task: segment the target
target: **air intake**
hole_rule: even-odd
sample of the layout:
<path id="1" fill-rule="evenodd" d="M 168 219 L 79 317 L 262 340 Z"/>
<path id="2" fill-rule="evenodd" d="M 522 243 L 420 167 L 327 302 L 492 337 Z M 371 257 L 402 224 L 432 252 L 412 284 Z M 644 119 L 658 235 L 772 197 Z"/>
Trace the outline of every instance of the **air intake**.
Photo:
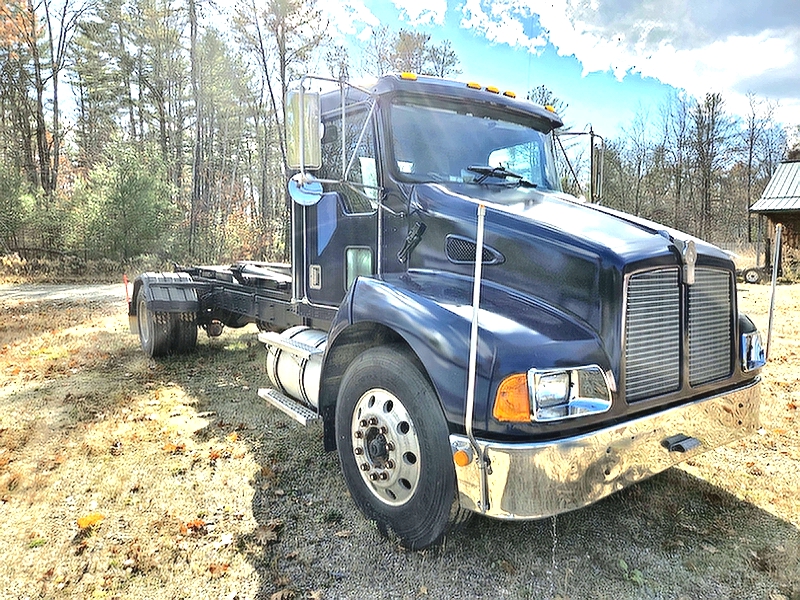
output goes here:
<path id="1" fill-rule="evenodd" d="M 467 238 L 457 235 L 451 234 L 446 237 L 445 250 L 446 255 L 449 261 L 458 264 L 474 264 L 476 251 L 476 242 Z M 484 265 L 494 265 L 503 263 L 505 259 L 501 253 L 490 247 L 484 246 L 482 254 L 482 260 Z"/>

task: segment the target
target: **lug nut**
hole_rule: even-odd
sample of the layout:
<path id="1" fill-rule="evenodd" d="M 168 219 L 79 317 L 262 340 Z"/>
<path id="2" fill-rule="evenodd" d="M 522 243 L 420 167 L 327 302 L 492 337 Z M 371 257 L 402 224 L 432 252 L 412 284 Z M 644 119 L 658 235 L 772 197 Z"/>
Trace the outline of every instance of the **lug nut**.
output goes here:
<path id="1" fill-rule="evenodd" d="M 356 430 L 354 434 L 354 437 L 358 439 L 362 439 L 363 437 L 363 432 L 360 430 Z"/>
<path id="2" fill-rule="evenodd" d="M 369 477 L 371 481 L 377 481 L 379 477 L 378 474 L 373 472 L 374 473 L 370 473 Z"/>
<path id="3" fill-rule="evenodd" d="M 386 445 L 386 449 L 389 451 L 394 451 L 395 449 L 395 445 L 393 442 L 389 441 Z"/>
<path id="4" fill-rule="evenodd" d="M 362 463 L 360 466 L 361 470 L 364 471 L 369 471 L 370 469 L 370 465 L 367 463 Z"/>
<path id="5" fill-rule="evenodd" d="M 394 469 L 396 465 L 394 461 L 392 460 L 388 460 L 386 463 L 386 468 L 389 469 Z"/>
<path id="6" fill-rule="evenodd" d="M 362 455 L 364 453 L 364 449 L 360 447 L 355 447 L 354 450 L 354 454 L 358 456 Z"/>
<path id="7" fill-rule="evenodd" d="M 368 423 L 371 426 L 376 426 L 378 425 L 378 421 L 377 417 L 373 417 L 375 416 L 371 417 L 370 416 Z"/>
<path id="8" fill-rule="evenodd" d="M 389 476 L 385 471 L 384 471 L 379 474 L 379 476 L 380 480 L 384 481 L 388 480 Z"/>
<path id="9" fill-rule="evenodd" d="M 382 426 L 380 429 L 380 433 L 386 435 L 384 434 L 388 433 L 388 429 L 386 426 Z"/>
<path id="10" fill-rule="evenodd" d="M 363 428 L 368 426 L 368 423 L 366 419 L 361 419 L 359 422 L 359 426 Z"/>

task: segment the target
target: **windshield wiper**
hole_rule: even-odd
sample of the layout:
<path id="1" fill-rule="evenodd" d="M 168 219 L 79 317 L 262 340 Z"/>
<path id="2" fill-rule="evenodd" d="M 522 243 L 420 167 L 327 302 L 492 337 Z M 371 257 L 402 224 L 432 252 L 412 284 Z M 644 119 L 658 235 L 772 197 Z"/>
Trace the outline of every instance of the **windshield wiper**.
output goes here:
<path id="1" fill-rule="evenodd" d="M 513 172 L 502 166 L 493 167 L 486 165 L 472 165 L 467 167 L 468 171 L 476 173 L 480 176 L 475 179 L 474 183 L 481 184 L 489 177 L 493 177 L 501 179 L 512 179 L 516 180 L 516 184 L 525 187 L 530 187 L 535 188 L 537 185 L 523 178 L 523 176 Z"/>

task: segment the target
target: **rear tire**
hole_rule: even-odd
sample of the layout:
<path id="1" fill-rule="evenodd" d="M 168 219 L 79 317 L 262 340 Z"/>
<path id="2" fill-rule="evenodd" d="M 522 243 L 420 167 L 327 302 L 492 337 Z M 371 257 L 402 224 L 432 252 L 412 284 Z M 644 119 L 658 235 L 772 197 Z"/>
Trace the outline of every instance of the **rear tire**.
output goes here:
<path id="1" fill-rule="evenodd" d="M 760 270 L 755 268 L 747 268 L 743 274 L 743 278 L 747 283 L 752 284 L 757 284 L 761 282 L 762 275 Z"/>
<path id="2" fill-rule="evenodd" d="M 147 355 L 153 358 L 163 356 L 169 353 L 171 345 L 172 317 L 171 313 L 153 312 L 148 309 L 143 286 L 139 291 L 136 298 L 138 333 L 142 348 Z"/>
<path id="3" fill-rule="evenodd" d="M 198 328 L 196 322 L 195 314 L 190 312 L 184 313 L 175 313 L 171 315 L 173 327 L 171 351 L 175 353 L 189 353 L 195 350 L 198 333 Z"/>
<path id="4" fill-rule="evenodd" d="M 399 347 L 388 346 L 369 349 L 356 358 L 345 372 L 337 400 L 335 422 L 338 452 L 345 480 L 356 504 L 366 517 L 374 521 L 382 534 L 388 537 L 395 536 L 404 547 L 416 550 L 438 543 L 455 527 L 465 522 L 470 513 L 459 506 L 456 478 L 447 424 L 434 389 L 410 355 Z"/>

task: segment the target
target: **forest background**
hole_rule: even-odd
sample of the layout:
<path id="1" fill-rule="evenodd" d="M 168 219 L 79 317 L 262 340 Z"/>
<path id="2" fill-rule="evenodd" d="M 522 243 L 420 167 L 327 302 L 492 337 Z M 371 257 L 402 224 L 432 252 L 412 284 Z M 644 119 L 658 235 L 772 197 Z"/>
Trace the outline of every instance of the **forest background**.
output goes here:
<path id="1" fill-rule="evenodd" d="M 283 234 L 288 215 L 282 100 L 290 83 L 306 72 L 362 79 L 397 70 L 457 78 L 460 60 L 447 41 L 437 46 L 425 32 L 379 27 L 355 55 L 333 42 L 316 0 L 238 0 L 225 34 L 200 17 L 216 11 L 210 0 L 0 0 L 0 255 L 7 270 L 56 269 L 60 276 L 78 275 L 92 269 L 113 273 L 163 267 L 166 262 L 221 263 L 240 259 L 287 260 Z M 606 139 L 603 204 L 680 229 L 735 251 L 758 242 L 764 235 L 765 222 L 748 213 L 780 161 L 788 157 L 788 130 L 774 118 L 776 103 L 751 94 L 748 115 L 739 116 L 727 111 L 723 95 L 711 92 L 700 98 L 675 93 L 656 107 L 646 107 L 613 139 Z M 562 164 L 564 188 L 577 193 L 587 177 L 587 157 L 572 143 L 573 178 Z M 569 98 L 556 98 L 544 82 L 527 92 L 528 99 L 554 105 L 569 124 Z"/>

